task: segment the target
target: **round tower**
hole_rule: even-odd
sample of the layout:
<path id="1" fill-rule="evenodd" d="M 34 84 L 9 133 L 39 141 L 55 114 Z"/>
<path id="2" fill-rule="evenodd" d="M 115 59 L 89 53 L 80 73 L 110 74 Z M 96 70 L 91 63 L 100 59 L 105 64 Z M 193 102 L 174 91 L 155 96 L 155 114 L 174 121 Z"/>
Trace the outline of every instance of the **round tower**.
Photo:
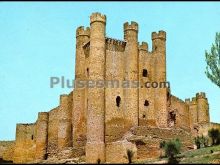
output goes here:
<path id="1" fill-rule="evenodd" d="M 152 32 L 152 53 L 154 54 L 155 58 L 155 77 L 155 81 L 164 82 L 166 81 L 166 32 L 164 31 L 159 31 L 158 33 L 154 32 Z"/>
<path id="2" fill-rule="evenodd" d="M 60 98 L 60 105 L 59 116 L 58 133 L 58 146 L 59 150 L 62 150 L 66 148 L 67 147 L 71 147 L 72 143 L 70 142 L 72 142 L 71 138 L 72 138 L 71 115 L 71 108 L 69 102 L 69 96 L 67 95 L 61 95 Z"/>
<path id="3" fill-rule="evenodd" d="M 87 123 L 87 132 L 86 155 L 86 162 L 89 163 L 105 162 L 105 154 L 104 131 L 105 125 L 104 108 L 104 99 L 105 93 L 104 88 L 98 88 L 88 88 L 88 100 Z M 89 80 L 95 80 L 95 81 L 99 80 L 104 81 L 105 56 L 106 52 L 105 47 L 105 38 L 106 20 L 106 16 L 99 13 L 93 13 L 90 17 L 90 42 L 89 65 Z"/>
<path id="4" fill-rule="evenodd" d="M 198 119 L 198 123 L 206 123 L 210 122 L 209 113 L 209 107 L 208 102 L 206 96 L 204 92 L 200 92 L 202 93 L 197 93 L 196 96 L 197 103 Z"/>
<path id="5" fill-rule="evenodd" d="M 75 68 L 75 77 L 76 81 L 78 78 L 79 80 L 84 79 L 86 74 L 84 73 L 86 73 L 85 70 L 86 72 L 85 65 L 85 55 L 83 49 L 84 44 L 86 44 L 89 40 L 90 33 L 90 29 L 89 27 L 85 28 L 82 26 L 81 26 L 77 28 L 76 33 L 76 56 L 75 65 L 76 63 Z"/>
<path id="6" fill-rule="evenodd" d="M 39 112 L 38 115 L 38 117 L 36 125 L 36 153 L 35 158 L 41 160 L 42 160 L 46 159 L 47 149 L 48 133 L 48 122 L 49 114 L 46 112 Z"/>
<path id="7" fill-rule="evenodd" d="M 126 41 L 125 56 L 126 56 L 125 63 L 125 80 L 128 81 L 138 81 L 138 33 L 138 24 L 135 22 L 131 21 L 131 23 L 126 22 L 125 24 L 124 22 L 124 40 Z M 138 88 L 125 88 L 124 91 L 124 111 L 125 118 L 129 120 L 130 122 L 130 126 L 133 126 L 138 125 L 138 106 L 139 108 L 138 101 Z"/>
<path id="8" fill-rule="evenodd" d="M 159 83 L 166 82 L 166 32 L 164 31 L 159 31 L 158 33 L 154 32 L 152 34 L 152 53 L 154 66 L 153 80 L 159 84 Z M 164 88 L 155 88 L 154 91 L 154 97 L 155 95 L 154 101 L 155 113 L 157 117 L 157 122 L 158 126 L 163 128 L 169 126 L 167 125 L 168 119 L 167 101 L 167 97 L 168 89 L 163 87 Z"/>

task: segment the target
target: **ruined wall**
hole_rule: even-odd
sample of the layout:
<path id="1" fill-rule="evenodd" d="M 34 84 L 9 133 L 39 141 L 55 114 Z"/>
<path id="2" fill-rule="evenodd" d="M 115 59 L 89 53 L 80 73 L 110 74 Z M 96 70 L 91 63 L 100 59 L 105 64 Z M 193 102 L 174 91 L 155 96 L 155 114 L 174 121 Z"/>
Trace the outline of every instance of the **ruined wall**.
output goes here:
<path id="1" fill-rule="evenodd" d="M 142 159 L 146 160 L 147 159 L 157 158 L 161 155 L 162 151 L 159 147 L 160 146 L 160 142 L 165 141 L 166 141 L 178 138 L 181 142 L 182 146 L 181 148 L 181 152 L 184 151 L 188 150 L 193 149 L 194 141 L 194 140 L 190 132 L 188 132 L 182 129 L 176 128 L 177 129 L 169 128 L 162 128 L 152 127 L 150 128 L 146 126 L 139 126 L 137 127 L 133 127 L 131 131 L 132 135 L 126 139 L 129 141 L 137 145 L 137 159 L 141 160 Z"/>
<path id="2" fill-rule="evenodd" d="M 211 122 L 212 123 L 204 123 L 199 125 L 198 137 L 199 136 L 203 136 L 201 135 L 205 136 L 208 136 L 208 131 L 212 129 L 212 128 L 217 129 L 219 129 L 220 132 L 220 124 L 219 123 L 215 123 Z"/>
<path id="3" fill-rule="evenodd" d="M 171 125 L 168 126 L 173 127 L 171 126 L 176 127 L 184 129 L 188 131 L 190 131 L 190 125 L 189 112 L 189 108 L 187 104 L 185 102 L 178 98 L 174 96 L 171 96 L 171 110 L 169 112 L 169 117 L 170 121 L 169 121 Z M 172 124 L 173 122 L 173 126 Z M 173 115 L 175 116 L 172 116 Z"/>
<path id="4" fill-rule="evenodd" d="M 36 143 L 36 125 L 34 124 L 17 124 L 16 127 L 16 138 L 14 154 L 13 162 L 16 163 L 23 163 L 32 161 L 35 159 Z"/>
<path id="5" fill-rule="evenodd" d="M 15 141 L 0 141 L 0 159 L 4 160 L 5 161 L 13 161 L 13 157 L 15 145 Z"/>
<path id="6" fill-rule="evenodd" d="M 127 141 L 128 140 L 124 140 L 122 141 L 118 141 L 110 143 L 109 142 L 106 146 L 106 163 L 128 163 L 128 158 L 127 151 L 129 150 L 133 152 L 133 154 L 132 161 L 133 161 L 137 159 L 137 150 L 136 145 L 132 143 Z"/>

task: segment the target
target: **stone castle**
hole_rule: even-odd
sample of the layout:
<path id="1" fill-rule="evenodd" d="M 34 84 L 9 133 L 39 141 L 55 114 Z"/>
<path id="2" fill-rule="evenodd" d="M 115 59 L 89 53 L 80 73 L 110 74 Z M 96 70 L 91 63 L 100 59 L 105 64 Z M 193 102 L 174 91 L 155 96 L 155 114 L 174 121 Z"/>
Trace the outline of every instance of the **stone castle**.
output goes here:
<path id="1" fill-rule="evenodd" d="M 62 159 L 66 159 L 78 157 L 84 157 L 84 161 L 88 163 L 106 162 L 115 163 L 120 163 L 127 162 L 126 153 L 128 149 L 132 150 L 135 154 L 134 159 L 142 159 L 160 156 L 160 152 L 159 145 L 160 141 L 175 138 L 179 138 L 183 144 L 183 150 L 193 149 L 193 137 L 202 134 L 207 134 L 207 130 L 212 127 L 220 128 L 220 124 L 210 123 L 209 112 L 209 105 L 205 93 L 198 93 L 191 99 L 182 100 L 171 94 L 170 87 L 158 88 L 144 88 L 145 82 L 166 82 L 166 31 L 152 32 L 152 50 L 148 51 L 148 45 L 145 41 L 139 44 L 138 39 L 138 25 L 136 22 L 124 23 L 124 40 L 117 40 L 106 36 L 106 16 L 99 13 L 93 13 L 90 17 L 90 27 L 85 28 L 81 26 L 76 29 L 76 53 L 75 80 L 118 80 L 139 81 L 141 88 L 79 88 L 75 87 L 72 92 L 67 95 L 60 95 L 60 105 L 48 112 L 39 112 L 37 122 L 30 124 L 17 124 L 16 131 L 16 138 L 11 159 L 16 163 L 24 163 L 36 161 L 49 160 L 53 158 Z"/>

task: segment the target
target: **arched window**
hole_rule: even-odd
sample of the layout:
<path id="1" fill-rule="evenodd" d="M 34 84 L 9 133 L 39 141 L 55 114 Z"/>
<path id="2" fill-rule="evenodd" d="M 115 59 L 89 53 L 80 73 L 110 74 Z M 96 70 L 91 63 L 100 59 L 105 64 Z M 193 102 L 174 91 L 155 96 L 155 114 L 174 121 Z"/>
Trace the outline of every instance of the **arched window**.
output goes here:
<path id="1" fill-rule="evenodd" d="M 32 141 L 34 138 L 33 134 L 31 137 Z"/>
<path id="2" fill-rule="evenodd" d="M 147 116 L 144 114 L 143 117 L 144 118 Z"/>
<path id="3" fill-rule="evenodd" d="M 149 106 L 149 104 L 148 100 L 145 100 L 144 105 L 145 106 Z"/>
<path id="4" fill-rule="evenodd" d="M 116 98 L 116 106 L 119 107 L 120 107 L 121 98 L 122 97 L 118 96 Z"/>
<path id="5" fill-rule="evenodd" d="M 143 77 L 147 77 L 148 76 L 148 72 L 147 69 L 143 69 Z"/>

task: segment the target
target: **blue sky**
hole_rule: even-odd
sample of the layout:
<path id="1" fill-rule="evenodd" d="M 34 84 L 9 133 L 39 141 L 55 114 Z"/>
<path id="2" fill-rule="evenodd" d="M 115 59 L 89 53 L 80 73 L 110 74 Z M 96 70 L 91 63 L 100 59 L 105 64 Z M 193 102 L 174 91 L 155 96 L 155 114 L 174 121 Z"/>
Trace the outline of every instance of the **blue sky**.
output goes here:
<path id="1" fill-rule="evenodd" d="M 213 122 L 220 122 L 220 89 L 206 78 L 204 73 L 206 64 L 204 54 L 205 50 L 209 50 L 211 45 L 214 41 L 215 33 L 220 31 L 220 3 L 216 2 L 108 2 L 21 2 L 1 2 L 0 5 L 0 140 L 11 140 L 15 139 L 15 135 L 16 123 L 24 123 L 35 122 L 38 112 L 43 111 L 47 111 L 59 105 L 59 94 L 69 93 L 71 89 L 58 87 L 50 89 L 50 76 L 63 77 L 74 79 L 75 57 L 75 31 L 78 26 L 89 26 L 89 17 L 92 12 L 101 12 L 107 16 L 107 36 L 114 38 L 123 39 L 123 23 L 129 21 L 136 21 L 139 25 L 139 42 L 147 41 L 151 49 L 151 32 L 155 31 L 164 30 L 167 32 L 167 78 L 171 85 L 171 89 L 172 93 L 182 99 L 194 96 L 196 92 L 202 91 L 207 93 L 210 105 L 210 117 Z"/>

